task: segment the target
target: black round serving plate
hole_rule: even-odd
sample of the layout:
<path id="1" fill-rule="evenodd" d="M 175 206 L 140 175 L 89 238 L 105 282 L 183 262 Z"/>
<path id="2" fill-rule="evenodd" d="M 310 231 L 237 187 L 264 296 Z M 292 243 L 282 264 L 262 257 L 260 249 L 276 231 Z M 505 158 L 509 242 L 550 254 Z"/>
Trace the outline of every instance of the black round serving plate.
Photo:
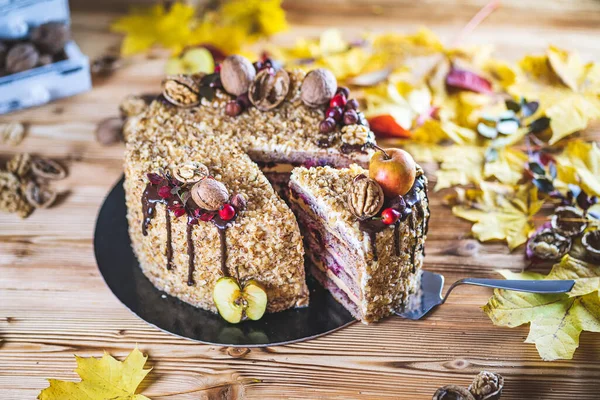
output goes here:
<path id="1" fill-rule="evenodd" d="M 230 324 L 216 314 L 190 305 L 157 289 L 143 274 L 131 247 L 126 216 L 125 196 L 122 178 L 114 187 L 105 200 L 97 219 L 94 240 L 95 255 L 99 269 L 108 287 L 124 305 L 140 318 L 164 331 L 203 343 L 228 346 L 259 347 L 293 343 L 318 337 L 342 328 L 356 321 L 344 307 L 335 301 L 333 297 L 312 278 L 308 277 L 307 281 L 310 292 L 310 306 L 302 309 L 293 309 L 266 315 L 260 321 L 244 321 L 239 324 Z"/>

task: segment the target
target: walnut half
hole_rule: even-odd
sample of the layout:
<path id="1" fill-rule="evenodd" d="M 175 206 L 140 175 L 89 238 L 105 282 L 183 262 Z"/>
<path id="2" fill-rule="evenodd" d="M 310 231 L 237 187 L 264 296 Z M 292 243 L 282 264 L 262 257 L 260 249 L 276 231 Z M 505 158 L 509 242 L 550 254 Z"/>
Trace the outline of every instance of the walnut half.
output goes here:
<path id="1" fill-rule="evenodd" d="M 383 206 L 384 200 L 384 194 L 380 185 L 375 181 L 361 174 L 355 177 L 349 188 L 347 202 L 349 210 L 360 220 L 363 220 L 375 216 Z"/>

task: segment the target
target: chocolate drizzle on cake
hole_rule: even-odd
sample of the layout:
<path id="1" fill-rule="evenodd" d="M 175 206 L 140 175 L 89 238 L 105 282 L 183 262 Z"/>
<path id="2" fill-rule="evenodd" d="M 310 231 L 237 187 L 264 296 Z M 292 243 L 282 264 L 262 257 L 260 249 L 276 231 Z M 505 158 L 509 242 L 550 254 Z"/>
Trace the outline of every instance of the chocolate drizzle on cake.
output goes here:
<path id="1" fill-rule="evenodd" d="M 387 206 L 397 209 L 401 212 L 401 217 L 394 225 L 394 247 L 396 256 L 400 256 L 400 233 L 399 224 L 408 220 L 410 231 L 415 229 L 414 223 L 417 216 L 422 219 L 422 227 L 420 236 L 415 239 L 411 255 L 411 262 L 415 270 L 414 261 L 415 255 L 419 239 L 423 238 L 427 231 L 428 227 L 428 217 L 426 218 L 419 193 L 424 190 L 427 198 L 427 191 L 425 183 L 424 176 L 420 175 L 416 180 L 409 192 L 401 198 L 393 200 Z M 359 229 L 368 234 L 374 261 L 378 260 L 376 244 L 376 234 L 391 226 L 385 224 L 379 219 L 367 219 L 359 222 Z M 418 215 L 413 218 L 413 207 Z"/>
<path id="2" fill-rule="evenodd" d="M 172 258 L 173 252 L 172 248 L 171 227 L 171 223 L 170 212 L 167 207 L 166 209 L 165 207 L 165 213 L 167 234 L 166 251 L 167 263 L 166 267 L 168 271 L 172 269 Z"/>
<path id="3" fill-rule="evenodd" d="M 208 212 L 199 208 L 190 198 L 187 203 L 183 208 L 188 216 L 187 229 L 187 250 L 189 262 L 187 284 L 192 287 L 195 283 L 193 277 L 195 266 L 194 262 L 195 258 L 193 236 L 193 228 L 199 221 L 212 223 L 217 228 L 220 242 L 221 260 L 221 269 L 224 276 L 232 276 L 226 267 L 227 255 L 226 230 L 235 220 L 238 214 L 237 212 L 231 220 L 226 221 L 221 218 L 217 212 Z M 173 266 L 172 261 L 173 252 L 171 240 L 171 213 L 170 209 L 178 202 L 177 197 L 166 199 L 159 195 L 159 185 L 148 183 L 142 195 L 142 207 L 143 215 L 142 232 L 144 236 L 148 236 L 148 227 L 156 213 L 156 204 L 160 203 L 165 205 L 167 237 L 166 253 L 167 261 L 166 269 L 171 270 Z M 206 218 L 197 217 L 206 214 Z"/>
<path id="4" fill-rule="evenodd" d="M 195 256 L 193 238 L 193 225 L 189 223 L 187 225 L 187 241 L 188 251 L 187 249 L 188 255 L 188 280 L 187 282 L 188 286 L 194 286 L 195 282 L 193 278 L 193 275 L 195 268 L 194 260 Z"/>

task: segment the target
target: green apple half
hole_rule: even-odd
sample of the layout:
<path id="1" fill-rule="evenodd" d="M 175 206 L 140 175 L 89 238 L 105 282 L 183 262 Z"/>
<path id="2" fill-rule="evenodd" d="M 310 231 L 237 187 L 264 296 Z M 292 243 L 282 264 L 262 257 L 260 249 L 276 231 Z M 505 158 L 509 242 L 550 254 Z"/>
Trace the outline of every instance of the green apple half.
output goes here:
<path id="1" fill-rule="evenodd" d="M 255 280 L 248 280 L 242 289 L 237 280 L 231 277 L 222 277 L 216 282 L 213 292 L 213 299 L 220 315 L 228 322 L 235 324 L 246 318 L 252 320 L 259 320 L 264 315 L 267 304 L 267 295 L 265 290 L 260 283 Z"/>

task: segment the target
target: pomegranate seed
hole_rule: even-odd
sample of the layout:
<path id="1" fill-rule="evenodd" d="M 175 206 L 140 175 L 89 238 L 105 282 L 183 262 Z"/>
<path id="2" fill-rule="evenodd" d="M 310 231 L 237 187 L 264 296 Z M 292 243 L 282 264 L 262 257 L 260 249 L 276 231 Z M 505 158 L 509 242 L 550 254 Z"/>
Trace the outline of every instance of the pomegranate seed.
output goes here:
<path id="1" fill-rule="evenodd" d="M 332 118 L 336 121 L 339 122 L 341 119 L 343 114 L 342 113 L 342 109 L 339 107 L 329 107 L 326 112 L 326 117 Z"/>
<path id="2" fill-rule="evenodd" d="M 398 221 L 398 220 L 400 216 L 400 212 L 392 208 L 387 208 L 382 211 L 381 217 L 382 215 L 382 222 L 387 225 L 391 225 Z"/>
<path id="3" fill-rule="evenodd" d="M 205 213 L 201 215 L 200 218 L 201 221 L 207 222 L 213 219 L 214 218 L 214 214 L 210 213 Z"/>
<path id="4" fill-rule="evenodd" d="M 173 211 L 174 214 L 177 218 L 182 216 L 187 213 L 183 207 L 177 207 L 179 208 L 175 208 Z"/>
<path id="5" fill-rule="evenodd" d="M 151 184 L 157 185 L 163 182 L 164 178 L 158 174 L 154 173 L 148 173 L 147 176 Z"/>
<path id="6" fill-rule="evenodd" d="M 225 204 L 219 211 L 219 215 L 222 220 L 227 221 L 231 220 L 235 215 L 235 211 L 234 207 L 229 204 Z"/>
<path id="7" fill-rule="evenodd" d="M 339 107 L 343 108 L 346 104 L 347 102 L 346 97 L 340 93 L 336 95 L 330 100 L 330 107 Z"/>
<path id="8" fill-rule="evenodd" d="M 169 186 L 167 185 L 163 185 L 165 186 L 160 187 L 158 191 L 158 195 L 162 198 L 166 199 L 170 197 L 171 197 L 171 190 Z"/>

